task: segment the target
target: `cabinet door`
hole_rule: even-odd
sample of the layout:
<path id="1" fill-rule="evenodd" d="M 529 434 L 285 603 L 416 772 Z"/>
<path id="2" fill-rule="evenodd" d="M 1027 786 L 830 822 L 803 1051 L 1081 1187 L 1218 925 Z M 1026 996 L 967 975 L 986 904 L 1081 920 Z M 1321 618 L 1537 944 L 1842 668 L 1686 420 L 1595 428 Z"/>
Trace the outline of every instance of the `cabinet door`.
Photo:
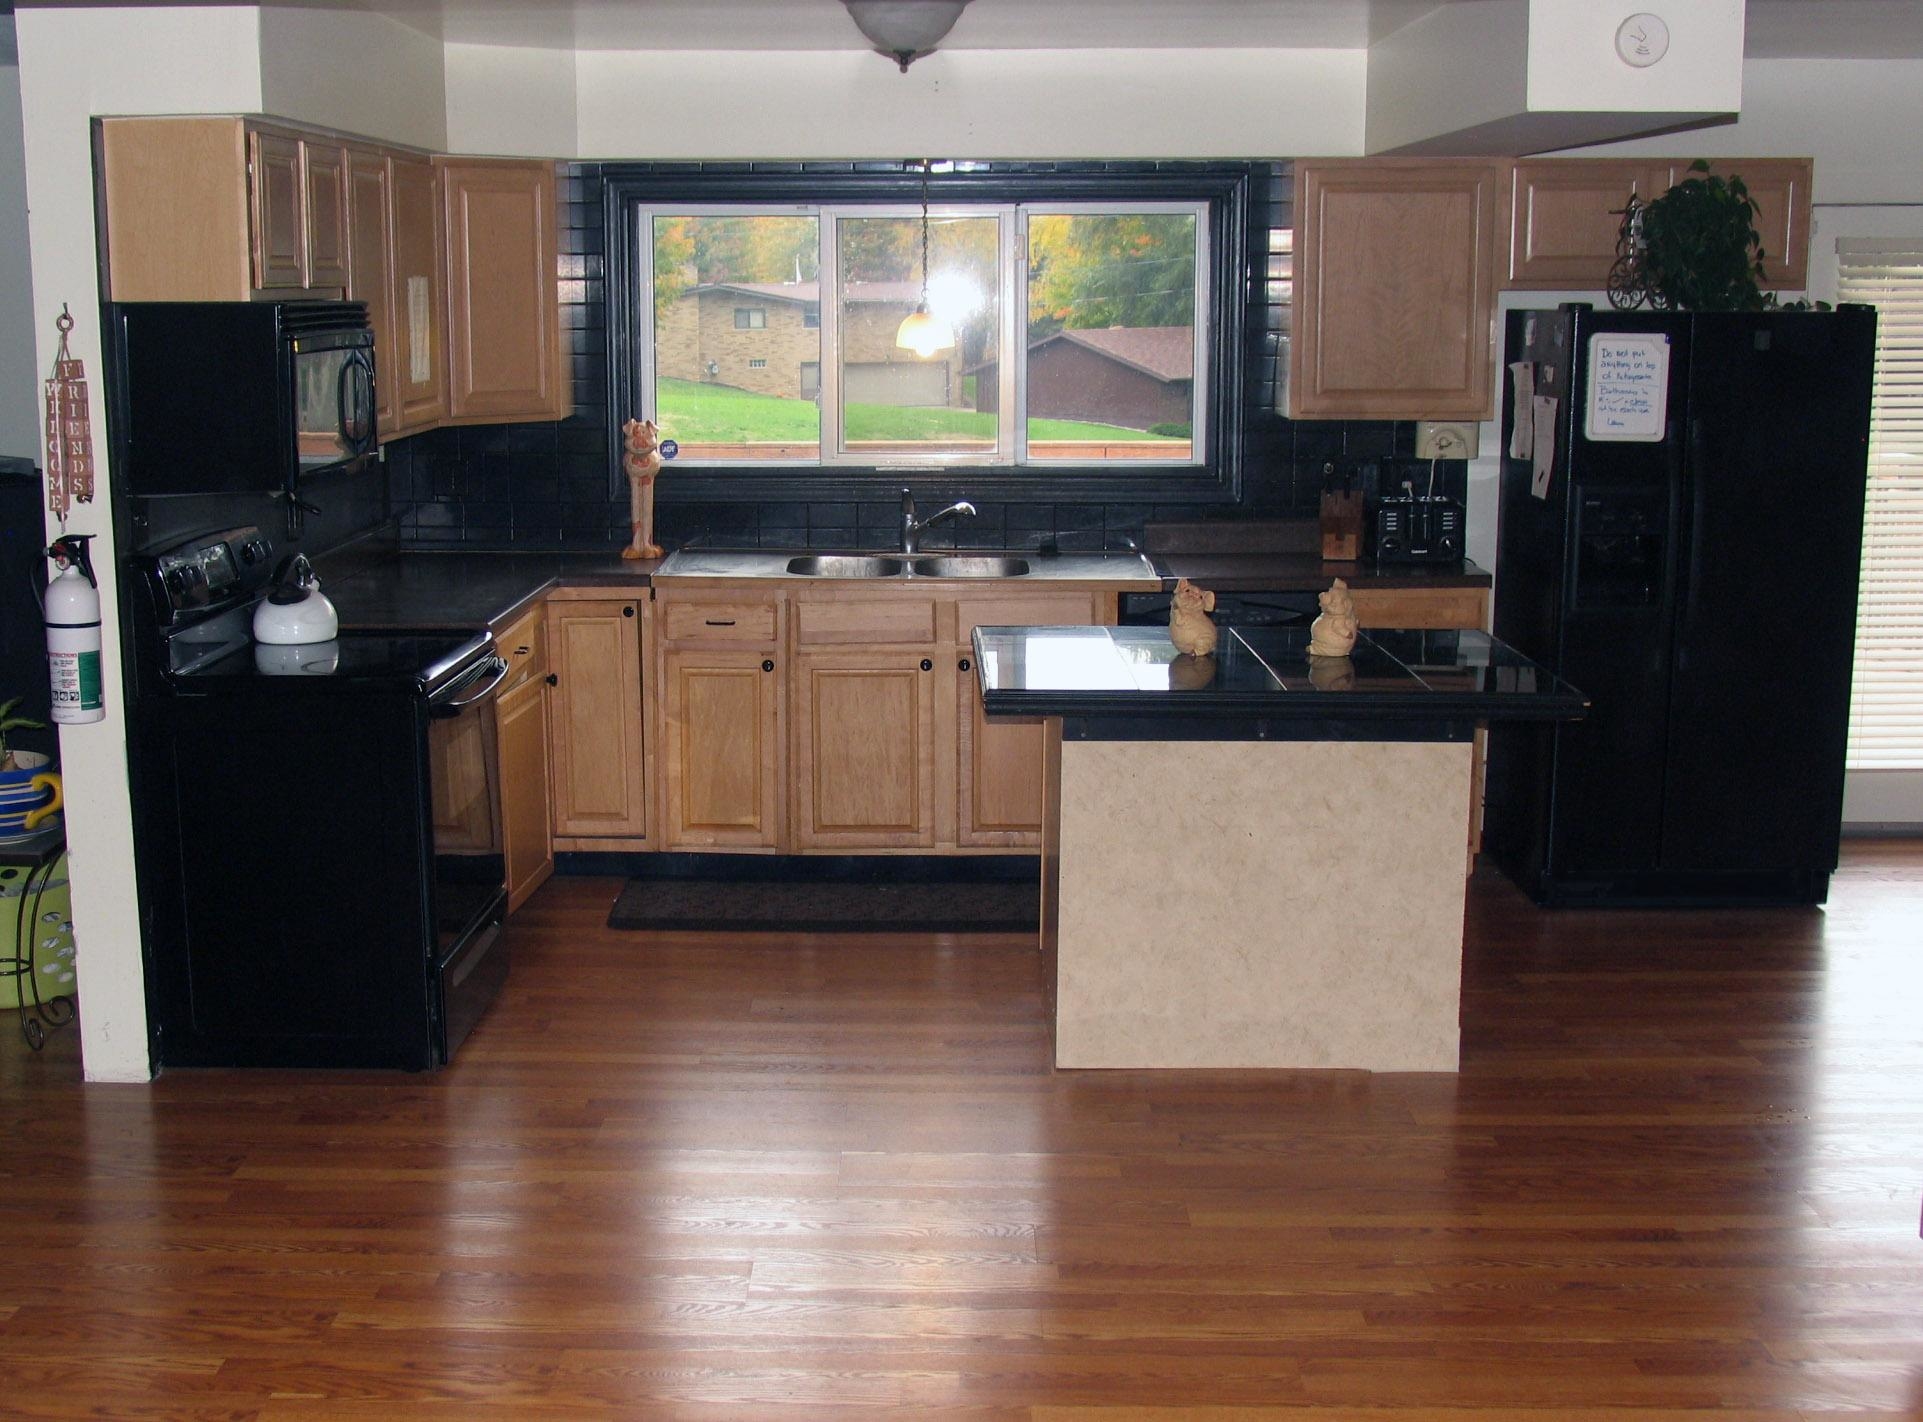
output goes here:
<path id="1" fill-rule="evenodd" d="M 345 288 L 348 278 L 348 163 L 345 149 L 339 145 L 309 141 L 302 141 L 304 194 L 306 214 L 307 286 L 315 288 Z"/>
<path id="2" fill-rule="evenodd" d="M 392 302 L 390 186 L 387 160 L 384 154 L 355 148 L 348 151 L 347 196 L 348 242 L 345 288 L 348 299 L 366 303 L 375 340 L 376 428 L 383 441 L 398 427 L 395 391 L 396 330 Z"/>
<path id="3" fill-rule="evenodd" d="M 386 365 L 393 373 L 397 412 L 394 434 L 425 428 L 441 420 L 446 412 L 444 374 L 445 357 L 444 262 L 438 177 L 429 161 L 395 156 L 390 165 L 393 234 L 391 248 L 393 339 L 386 354 Z"/>
<path id="4" fill-rule="evenodd" d="M 250 150 L 253 259 L 255 285 L 262 290 L 285 290 L 306 287 L 304 188 L 300 140 L 267 132 L 250 133 Z"/>
<path id="5" fill-rule="evenodd" d="M 1044 733 L 1041 719 L 986 718 L 971 654 L 961 654 L 957 661 L 958 714 L 957 844 L 970 847 L 1039 847 L 1043 815 Z"/>
<path id="6" fill-rule="evenodd" d="M 1516 162 L 1512 187 L 1513 219 L 1506 286 L 1513 288 L 1603 290 L 1616 256 L 1617 237 L 1628 197 L 1635 196 L 1646 202 L 1669 187 L 1668 164 L 1661 161 L 1582 159 L 1542 159 Z"/>
<path id="7" fill-rule="evenodd" d="M 665 842 L 667 848 L 774 848 L 779 841 L 778 705 L 782 676 L 771 650 L 737 651 L 698 649 L 665 652 L 663 659 L 665 721 L 662 739 L 665 756 Z"/>
<path id="8" fill-rule="evenodd" d="M 936 678 L 934 655 L 912 651 L 808 654 L 795 658 L 792 695 L 795 733 L 794 837 L 797 848 L 875 848 L 932 846 L 935 841 L 933 727 Z"/>
<path id="9" fill-rule="evenodd" d="M 1763 252 L 1763 288 L 1802 290 L 1807 286 L 1808 244 L 1811 217 L 1810 195 L 1813 167 L 1810 159 L 1786 158 L 1719 158 L 1709 160 L 1711 173 L 1739 177 L 1758 207 L 1754 222 Z M 1672 184 L 1703 175 L 1689 171 L 1689 160 L 1677 160 L 1670 165 L 1669 178 Z"/>
<path id="10" fill-rule="evenodd" d="M 441 164 L 447 247 L 450 418 L 461 420 L 559 419 L 564 414 L 558 316 L 556 202 L 553 168 L 549 163 L 482 163 L 449 161 Z"/>
<path id="11" fill-rule="evenodd" d="M 556 602 L 550 606 L 549 650 L 556 677 L 552 731 L 554 830 L 559 835 L 641 836 L 645 830 L 640 621 L 635 601 Z"/>
<path id="12" fill-rule="evenodd" d="M 1497 244 L 1504 204 L 1502 163 L 1483 160 L 1363 160 L 1300 161 L 1295 168 L 1294 328 L 1290 356 L 1290 414 L 1297 417 L 1424 418 L 1490 418 L 1493 380 L 1492 327 Z"/>
<path id="13" fill-rule="evenodd" d="M 506 866 L 509 913 L 515 909 L 553 873 L 548 752 L 550 739 L 549 690 L 544 680 L 533 678 L 501 697 L 497 705 L 497 740 L 501 774 L 503 849 Z"/>

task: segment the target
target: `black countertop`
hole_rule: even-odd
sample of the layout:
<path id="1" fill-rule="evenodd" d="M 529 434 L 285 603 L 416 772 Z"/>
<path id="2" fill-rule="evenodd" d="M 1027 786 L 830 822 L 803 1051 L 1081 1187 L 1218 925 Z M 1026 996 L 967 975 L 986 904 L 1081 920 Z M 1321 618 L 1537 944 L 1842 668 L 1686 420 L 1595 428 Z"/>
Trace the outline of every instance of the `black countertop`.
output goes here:
<path id="1" fill-rule="evenodd" d="M 337 609 L 343 630 L 415 629 L 477 630 L 500 627 L 559 581 L 582 586 L 605 583 L 614 595 L 643 589 L 660 560 L 622 560 L 617 554 L 497 551 L 483 552 L 406 551 L 358 565 L 343 575 L 331 577 L 325 563 L 321 569 L 325 593 Z"/>
<path id="2" fill-rule="evenodd" d="M 1480 631 L 1364 631 L 1347 659 L 1309 658 L 1307 627 L 1225 628 L 1214 656 L 1200 660 L 1176 655 L 1165 627 L 977 627 L 973 643 L 987 713 L 1134 721 L 1138 738 L 1177 737 L 1184 723 L 1242 720 L 1247 734 L 1260 735 L 1259 723 L 1470 723 L 1483 721 L 1580 719 L 1589 708 L 1585 695 L 1511 648 Z"/>
<path id="3" fill-rule="evenodd" d="M 1490 587 L 1493 575 L 1467 559 L 1453 564 L 1377 564 L 1372 561 L 1326 561 L 1314 552 L 1156 552 L 1148 555 L 1157 573 L 1172 586 L 1174 580 L 1185 578 L 1211 591 L 1318 591 L 1328 588 L 1333 580 L 1341 577 L 1351 588 L 1395 588 L 1400 589 Z"/>

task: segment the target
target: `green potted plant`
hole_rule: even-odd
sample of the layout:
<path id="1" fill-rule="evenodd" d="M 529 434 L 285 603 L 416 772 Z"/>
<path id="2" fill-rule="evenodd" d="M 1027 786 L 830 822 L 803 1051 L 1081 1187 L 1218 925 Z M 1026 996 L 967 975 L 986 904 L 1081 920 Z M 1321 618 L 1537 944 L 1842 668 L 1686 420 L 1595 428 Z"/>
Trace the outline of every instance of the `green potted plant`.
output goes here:
<path id="1" fill-rule="evenodd" d="M 14 731 L 28 729 L 44 729 L 46 723 L 18 714 L 18 708 L 24 698 L 17 696 L 0 704 L 0 771 L 12 771 L 17 769 L 15 761 L 16 752 L 8 745 L 8 734 Z"/>
<path id="2" fill-rule="evenodd" d="M 1707 161 L 1698 159 L 1689 166 L 1692 175 L 1646 204 L 1632 196 L 1623 217 L 1618 260 L 1609 277 L 1609 295 L 1612 305 L 1629 310 L 1646 303 L 1656 310 L 1711 311 L 1761 310 L 1775 306 L 1774 296 L 1761 290 L 1763 247 L 1754 223 L 1758 208 L 1740 177 L 1710 174 Z"/>

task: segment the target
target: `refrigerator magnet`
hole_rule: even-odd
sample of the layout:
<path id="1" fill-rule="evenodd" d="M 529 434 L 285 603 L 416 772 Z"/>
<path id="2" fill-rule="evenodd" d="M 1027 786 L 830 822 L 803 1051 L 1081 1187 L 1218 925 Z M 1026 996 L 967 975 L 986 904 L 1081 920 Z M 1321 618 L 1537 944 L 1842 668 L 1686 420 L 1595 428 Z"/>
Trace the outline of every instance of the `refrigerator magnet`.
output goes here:
<path id="1" fill-rule="evenodd" d="M 1660 442 L 1664 438 L 1671 338 L 1665 334 L 1597 332 L 1589 340 L 1589 388 L 1584 423 L 1584 437 L 1592 441 Z"/>

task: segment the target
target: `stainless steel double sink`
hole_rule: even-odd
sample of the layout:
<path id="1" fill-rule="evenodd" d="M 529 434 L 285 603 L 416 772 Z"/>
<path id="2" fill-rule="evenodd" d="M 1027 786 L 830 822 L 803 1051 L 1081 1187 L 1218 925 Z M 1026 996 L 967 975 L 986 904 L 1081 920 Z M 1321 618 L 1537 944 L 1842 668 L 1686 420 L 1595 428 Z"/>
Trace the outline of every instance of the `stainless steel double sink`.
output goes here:
<path id="1" fill-rule="evenodd" d="M 905 556 L 851 555 L 806 555 L 788 559 L 786 571 L 797 576 L 848 579 L 919 577 L 954 578 L 1004 578 L 1025 576 L 1031 569 L 1026 558 L 991 555 L 923 555 Z"/>

